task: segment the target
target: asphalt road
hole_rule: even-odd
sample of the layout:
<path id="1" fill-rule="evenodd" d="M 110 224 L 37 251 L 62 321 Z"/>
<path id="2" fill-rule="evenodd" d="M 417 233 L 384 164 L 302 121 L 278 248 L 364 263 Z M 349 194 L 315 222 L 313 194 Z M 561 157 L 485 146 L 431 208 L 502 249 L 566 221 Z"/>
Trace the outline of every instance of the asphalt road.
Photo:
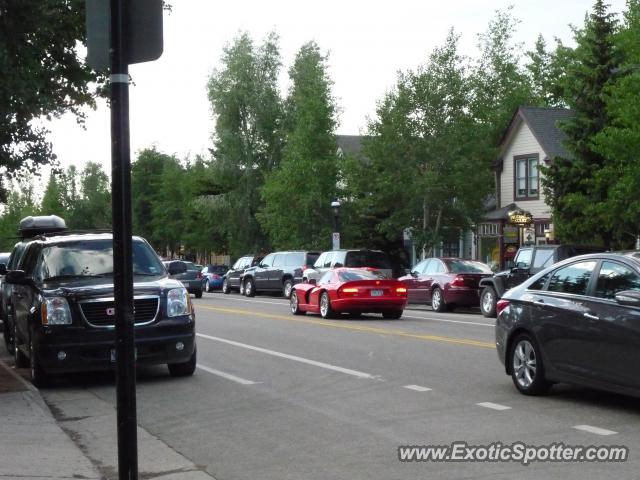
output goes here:
<path id="1" fill-rule="evenodd" d="M 171 379 L 164 368 L 141 369 L 138 385 L 138 424 L 220 480 L 249 479 L 382 479 L 472 478 L 567 479 L 637 478 L 640 461 L 640 402 L 636 399 L 568 386 L 556 386 L 547 397 L 528 398 L 518 393 L 498 361 L 493 342 L 493 322 L 472 311 L 437 314 L 426 308 L 408 309 L 400 320 L 385 320 L 374 314 L 360 319 L 324 320 L 317 316 L 292 316 L 284 298 L 262 296 L 250 299 L 237 295 L 207 294 L 196 300 L 199 368 L 193 378 Z M 445 445 L 461 440 L 471 445 L 508 444 L 519 441 L 536 446 L 561 442 L 566 445 L 622 445 L 630 448 L 630 459 L 624 463 L 537 463 L 526 466 L 519 463 L 427 462 L 399 462 L 399 445 Z M 75 377 L 43 392 L 46 401 L 60 402 L 60 394 L 86 390 L 114 405 L 116 395 L 109 376 Z"/>

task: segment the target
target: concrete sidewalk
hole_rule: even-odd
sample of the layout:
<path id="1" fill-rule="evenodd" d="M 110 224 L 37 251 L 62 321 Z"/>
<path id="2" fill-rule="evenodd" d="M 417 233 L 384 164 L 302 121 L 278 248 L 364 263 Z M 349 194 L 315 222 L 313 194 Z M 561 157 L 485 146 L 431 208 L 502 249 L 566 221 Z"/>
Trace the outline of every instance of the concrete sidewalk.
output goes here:
<path id="1" fill-rule="evenodd" d="M 52 405 L 47 405 L 39 391 L 17 373 L 5 357 L 0 359 L 0 479 L 40 480 L 47 479 L 94 479 L 117 480 L 117 454 L 116 411 L 112 406 L 83 389 L 75 392 L 47 390 L 46 395 Z M 213 480 L 212 476 L 144 429 L 138 427 L 139 478 L 165 480 Z"/>

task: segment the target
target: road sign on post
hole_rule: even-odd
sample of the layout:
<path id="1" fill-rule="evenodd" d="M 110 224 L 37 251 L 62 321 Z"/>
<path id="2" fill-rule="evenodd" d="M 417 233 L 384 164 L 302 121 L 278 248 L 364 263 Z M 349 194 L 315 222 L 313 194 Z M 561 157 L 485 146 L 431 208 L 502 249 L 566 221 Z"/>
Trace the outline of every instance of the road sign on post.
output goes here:
<path id="1" fill-rule="evenodd" d="M 336 250 L 340 249 L 340 233 L 338 232 L 333 232 L 332 237 L 332 246 L 333 250 Z"/>
<path id="2" fill-rule="evenodd" d="M 128 64 L 158 59 L 162 52 L 162 0 L 86 0 L 88 56 L 89 65 L 96 70 L 105 70 L 110 67 L 111 101 L 112 183 L 113 251 L 116 347 L 117 429 L 118 443 L 118 474 L 120 480 L 136 480 L 138 475 L 136 399 L 135 337 L 134 326 L 132 248 L 129 107 L 129 81 Z"/>

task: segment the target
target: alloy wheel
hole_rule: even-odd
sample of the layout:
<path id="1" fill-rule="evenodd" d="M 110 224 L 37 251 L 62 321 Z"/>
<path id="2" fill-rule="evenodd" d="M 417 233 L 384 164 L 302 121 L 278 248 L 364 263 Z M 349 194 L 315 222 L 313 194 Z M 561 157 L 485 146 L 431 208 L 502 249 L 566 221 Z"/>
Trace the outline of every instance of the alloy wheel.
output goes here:
<path id="1" fill-rule="evenodd" d="M 438 311 L 441 307 L 442 299 L 441 292 L 439 289 L 435 289 L 433 293 L 432 300 L 432 306 L 434 310 Z"/>
<path id="2" fill-rule="evenodd" d="M 518 342 L 513 351 L 513 370 L 515 374 L 515 378 L 519 385 L 524 388 L 528 388 L 532 385 L 536 378 L 537 364 L 536 353 L 534 348 L 528 340 L 523 339 Z"/>
<path id="3" fill-rule="evenodd" d="M 290 308 L 292 313 L 295 314 L 298 312 L 298 303 L 299 303 L 297 294 L 296 292 L 292 292 L 290 298 Z"/>
<path id="4" fill-rule="evenodd" d="M 492 291 L 487 289 L 483 294 L 482 299 L 482 308 L 484 312 L 491 312 L 494 307 L 495 299 L 494 300 L 494 295 Z"/>

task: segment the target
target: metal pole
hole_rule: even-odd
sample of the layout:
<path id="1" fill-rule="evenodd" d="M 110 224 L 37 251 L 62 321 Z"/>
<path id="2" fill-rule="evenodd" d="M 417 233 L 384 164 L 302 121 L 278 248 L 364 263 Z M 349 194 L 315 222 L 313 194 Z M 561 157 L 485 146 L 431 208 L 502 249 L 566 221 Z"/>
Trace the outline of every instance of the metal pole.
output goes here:
<path id="1" fill-rule="evenodd" d="M 136 399 L 136 383 L 133 296 L 132 252 L 130 157 L 129 122 L 128 72 L 126 36 L 126 0 L 110 0 L 111 10 L 111 123 L 112 157 L 112 199 L 113 221 L 114 281 L 114 292 L 116 311 L 116 362 L 118 465 L 119 480 L 138 480 Z"/>

